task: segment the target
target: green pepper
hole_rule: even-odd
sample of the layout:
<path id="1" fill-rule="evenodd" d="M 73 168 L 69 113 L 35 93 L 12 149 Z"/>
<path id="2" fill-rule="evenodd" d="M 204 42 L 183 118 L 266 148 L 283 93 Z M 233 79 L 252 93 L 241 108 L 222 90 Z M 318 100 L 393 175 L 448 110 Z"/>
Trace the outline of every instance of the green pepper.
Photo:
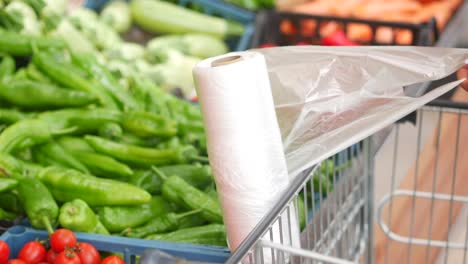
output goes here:
<path id="1" fill-rule="evenodd" d="M 0 178 L 0 192 L 5 192 L 13 189 L 18 185 L 18 181 L 16 179 L 4 178 Z"/>
<path id="2" fill-rule="evenodd" d="M 29 63 L 27 68 L 26 69 L 26 73 L 29 80 L 30 78 L 30 80 L 42 83 L 52 84 L 53 82 L 51 79 L 38 70 L 36 66 L 32 63 Z"/>
<path id="3" fill-rule="evenodd" d="M 109 70 L 104 66 L 100 64 L 92 54 L 78 54 L 71 52 L 72 59 L 75 64 L 89 75 L 94 77 L 107 92 L 114 97 L 123 110 L 133 110 L 138 108 L 138 104 L 134 99 L 119 83 L 113 76 Z"/>
<path id="4" fill-rule="evenodd" d="M 196 149 L 190 146 L 164 150 L 158 150 L 136 146 L 118 143 L 94 136 L 87 135 L 85 138 L 90 145 L 98 152 L 108 155 L 122 161 L 140 166 L 165 165 L 185 163 L 189 161 L 197 159 L 198 157 Z"/>
<path id="5" fill-rule="evenodd" d="M 37 176 L 51 191 L 54 196 L 58 201 L 65 202 L 77 199 L 81 199 L 91 206 L 122 205 L 136 205 L 146 203 L 150 201 L 151 195 L 145 191 L 135 186 L 125 183 L 113 180 L 99 178 L 81 173 L 77 171 L 55 167 L 49 167 L 40 171 Z"/>
<path id="6" fill-rule="evenodd" d="M 162 166 L 156 168 L 166 175 L 177 175 L 188 183 L 200 189 L 206 188 L 209 184 L 213 183 L 214 179 L 211 167 L 208 165 L 203 165 L 196 163 L 198 164 L 182 164 L 178 165 Z"/>
<path id="7" fill-rule="evenodd" d="M 67 228 L 73 231 L 91 233 L 102 234 L 109 235 L 109 231 L 104 227 L 92 210 L 84 201 L 79 199 L 75 199 L 62 205 L 60 209 L 59 222 L 62 227 Z"/>
<path id="8" fill-rule="evenodd" d="M 88 109 L 65 109 L 53 111 L 45 112 L 41 113 L 38 118 L 48 123 L 49 123 L 50 127 L 57 129 L 63 129 L 67 127 L 76 127 L 76 133 L 91 133 L 99 130 L 99 129 L 104 123 L 111 122 L 120 122 L 121 118 L 121 112 L 109 109 L 102 108 Z"/>
<path id="9" fill-rule="evenodd" d="M 133 228 L 129 228 L 123 231 L 121 234 L 129 237 L 136 238 L 143 238 L 151 234 L 160 233 L 164 233 L 173 231 L 178 229 L 179 225 L 179 220 L 183 218 L 194 214 L 199 213 L 199 210 L 195 211 L 192 211 L 180 214 L 173 213 L 169 213 L 162 215 L 156 217 L 152 219 L 144 225 L 139 227 Z"/>
<path id="10" fill-rule="evenodd" d="M 0 193 L 0 208 L 4 209 L 5 210 L 10 211 L 17 214 L 20 214 L 24 212 L 23 208 L 19 199 L 18 195 L 13 192 L 7 192 L 5 193 Z"/>
<path id="11" fill-rule="evenodd" d="M 59 138 L 58 137 L 57 141 L 62 147 L 70 151 L 75 152 L 77 151 L 82 152 L 93 152 L 94 150 L 84 139 L 76 137 L 66 136 L 64 136 Z"/>
<path id="12" fill-rule="evenodd" d="M 71 155 L 75 158 L 81 163 L 85 165 L 93 175 L 99 176 L 107 178 L 126 178 L 133 175 L 133 170 L 125 164 L 121 163 L 114 159 L 108 156 L 92 152 L 78 151 L 70 151 Z"/>
<path id="13" fill-rule="evenodd" d="M 179 224 L 178 228 L 181 229 L 194 227 L 201 226 L 207 224 L 207 222 L 205 218 L 200 214 L 192 214 L 179 219 Z"/>
<path id="14" fill-rule="evenodd" d="M 29 147 L 49 141 L 53 135 L 58 135 L 73 131 L 69 129 L 59 130 L 55 131 L 50 129 L 48 123 L 38 119 L 26 119 L 18 122 L 10 126 L 6 129 L 0 134 L 0 152 L 8 153 L 16 149 L 24 148 Z"/>
<path id="15" fill-rule="evenodd" d="M 41 36 L 33 36 L 21 34 L 9 31 L 2 31 L 1 33 L 2 37 L 0 39 L 0 53 L 9 54 L 13 56 L 29 56 L 33 54 L 32 46 L 32 42 L 39 48 L 61 48 L 65 47 L 65 43 L 61 39 Z"/>
<path id="16" fill-rule="evenodd" d="M 45 157 L 54 162 L 50 164 L 47 163 L 42 165 L 55 165 L 58 164 L 61 166 L 75 169 L 84 173 L 89 174 L 88 168 L 79 160 L 74 157 L 70 152 L 65 149 L 59 144 L 53 141 L 50 141 L 37 147 L 37 151 L 41 153 Z"/>
<path id="17" fill-rule="evenodd" d="M 182 164 L 180 165 L 176 165 L 164 166 L 158 167 L 159 171 L 166 175 L 176 175 L 182 178 L 190 184 L 198 188 L 203 188 L 213 182 L 213 178 L 210 166 L 198 164 Z M 137 170 L 132 176 L 128 177 L 125 181 L 146 190 L 147 191 L 152 194 L 160 194 L 162 190 L 162 184 L 163 182 L 161 178 L 157 173 L 152 170 Z"/>
<path id="18" fill-rule="evenodd" d="M 125 229 L 139 226 L 146 223 L 151 219 L 159 215 L 170 212 L 172 208 L 170 204 L 160 196 L 154 196 L 149 203 L 135 206 L 106 206 L 98 209 L 99 219 L 108 230 L 112 232 L 119 232 Z"/>
<path id="19" fill-rule="evenodd" d="M 12 124 L 24 119 L 28 118 L 29 116 L 30 115 L 26 114 L 14 109 L 4 109 L 0 108 L 0 124 Z"/>
<path id="20" fill-rule="evenodd" d="M 131 112 L 123 115 L 123 119 L 122 124 L 125 129 L 133 133 L 138 136 L 143 137 L 149 137 L 158 136 L 169 137 L 175 135 L 177 132 L 176 124 L 167 118 L 154 114 L 146 112 Z"/>
<path id="21" fill-rule="evenodd" d="M 14 72 L 16 67 L 15 61 L 11 56 L 7 55 L 5 55 L 2 60 L 0 64 L 0 78 L 4 78 L 13 75 Z"/>
<path id="22" fill-rule="evenodd" d="M 28 178 L 26 179 L 20 179 L 19 184 L 17 188 L 20 200 L 32 226 L 36 228 L 46 228 L 49 233 L 53 232 L 52 228 L 56 223 L 59 212 L 58 206 L 51 194 L 45 185 L 35 178 Z"/>
<path id="23" fill-rule="evenodd" d="M 170 233 L 160 234 L 153 234 L 145 237 L 145 239 L 158 240 L 183 243 L 199 244 L 221 246 L 226 246 L 226 233 L 224 225 L 218 224 L 211 224 L 208 225 L 197 227 L 182 229 L 177 230 Z"/>
<path id="24" fill-rule="evenodd" d="M 156 195 L 161 194 L 162 180 L 154 171 L 150 170 L 136 170 L 133 175 L 128 176 L 130 177 L 125 178 L 125 181 L 131 184 L 141 188 L 153 195 Z"/>
<path id="25" fill-rule="evenodd" d="M 52 85 L 29 80 L 4 80 L 0 82 L 0 98 L 12 104 L 23 108 L 36 109 L 47 109 L 69 107 L 76 107 L 88 105 L 96 101 L 94 96 L 84 92 L 64 89 Z"/>
<path id="26" fill-rule="evenodd" d="M 33 63 L 50 78 L 59 84 L 78 90 L 90 93 L 98 99 L 101 104 L 107 108 L 114 109 L 119 109 L 112 97 L 98 87 L 95 87 L 95 84 L 84 77 L 71 65 L 60 61 L 45 52 L 35 52 L 33 58 Z"/>
<path id="27" fill-rule="evenodd" d="M 38 165 L 29 163 L 18 159 L 8 154 L 0 152 L 0 175 L 6 177 L 15 177 L 19 175 L 26 177 L 35 177 L 39 172 L 43 168 Z"/>
<path id="28" fill-rule="evenodd" d="M 201 209 L 201 213 L 203 217 L 209 221 L 219 223 L 223 223 L 222 211 L 219 203 L 203 192 L 189 184 L 181 178 L 175 175 L 167 177 L 164 181 L 163 186 L 163 195 L 165 194 L 164 190 L 165 188 L 171 191 L 171 193 L 176 194 L 178 198 L 174 199 L 172 195 L 165 198 L 169 199 L 173 199 L 171 201 L 187 208 L 193 210 Z"/>
<path id="29" fill-rule="evenodd" d="M 113 140 L 121 138 L 121 137 L 123 133 L 122 127 L 117 123 L 113 122 L 107 122 L 103 124 L 98 128 L 98 132 L 99 136 L 112 140 Z"/>
<path id="30" fill-rule="evenodd" d="M 5 209 L 0 208 L 0 219 L 4 219 L 12 221 L 16 219 L 17 215 L 13 213 L 3 210 Z"/>

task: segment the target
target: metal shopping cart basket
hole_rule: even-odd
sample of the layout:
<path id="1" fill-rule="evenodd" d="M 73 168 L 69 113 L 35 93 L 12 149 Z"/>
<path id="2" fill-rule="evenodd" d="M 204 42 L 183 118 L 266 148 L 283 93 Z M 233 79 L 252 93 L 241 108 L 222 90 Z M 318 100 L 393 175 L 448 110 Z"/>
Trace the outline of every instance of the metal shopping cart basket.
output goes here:
<path id="1" fill-rule="evenodd" d="M 372 136 L 345 150 L 338 153 L 316 166 L 296 177 L 278 203 L 258 225 L 226 263 L 455 263 L 468 263 L 468 231 L 468 214 L 461 208 L 468 203 L 468 174 L 467 156 L 468 152 L 468 104 L 445 101 L 435 101 L 429 105 L 418 110 L 416 123 L 399 122 L 386 129 L 384 140 Z M 300 246 L 289 246 L 287 237 L 273 241 L 274 228 L 291 228 L 291 217 L 292 213 L 302 220 Z M 458 241 L 453 240 L 450 231 L 457 221 L 462 223 Z M 374 204 L 376 189 L 387 194 L 378 197 L 380 202 Z M 450 249 L 459 250 L 457 257 L 449 257 Z M 327 180 L 333 183 L 333 190 L 327 186 Z M 382 167 L 382 162 L 388 167 L 378 170 L 374 166 Z M 335 165 L 330 167 L 330 160 Z M 464 96 L 468 101 L 468 93 Z"/>

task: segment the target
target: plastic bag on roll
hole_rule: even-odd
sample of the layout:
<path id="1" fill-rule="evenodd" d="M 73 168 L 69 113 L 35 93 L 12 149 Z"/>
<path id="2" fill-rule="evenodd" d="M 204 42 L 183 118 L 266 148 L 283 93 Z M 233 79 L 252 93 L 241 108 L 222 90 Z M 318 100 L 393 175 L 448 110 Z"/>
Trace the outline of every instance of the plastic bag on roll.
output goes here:
<path id="1" fill-rule="evenodd" d="M 204 60 L 194 68 L 194 77 L 203 115 L 207 139 L 208 153 L 221 203 L 230 248 L 235 251 L 249 233 L 276 204 L 293 177 L 330 156 L 387 126 L 457 86 L 461 81 L 446 84 L 419 98 L 405 97 L 403 86 L 443 78 L 460 68 L 467 60 L 468 50 L 408 47 L 284 47 L 231 53 Z M 287 212 L 296 212 L 293 204 L 279 216 L 279 220 L 271 228 L 265 239 L 288 246 L 298 247 L 300 242 L 296 214 Z M 275 262 L 269 250 L 264 250 L 264 263 Z"/>
<path id="2" fill-rule="evenodd" d="M 427 81 L 440 79 L 451 74 L 468 62 L 468 49 L 413 47 L 341 47 L 299 46 L 254 50 L 264 55 L 267 65 L 274 102 L 290 176 L 294 176 L 340 150 L 374 133 L 457 86 L 461 81 L 446 84 L 419 98 L 405 97 L 403 87 Z"/>

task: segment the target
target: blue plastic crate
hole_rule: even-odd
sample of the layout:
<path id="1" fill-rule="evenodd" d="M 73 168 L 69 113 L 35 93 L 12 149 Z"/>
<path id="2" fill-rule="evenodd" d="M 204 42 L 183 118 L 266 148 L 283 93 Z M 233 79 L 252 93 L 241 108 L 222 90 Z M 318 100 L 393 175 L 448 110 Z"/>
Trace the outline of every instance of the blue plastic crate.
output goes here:
<path id="1" fill-rule="evenodd" d="M 99 251 L 116 252 L 123 254 L 125 263 L 135 263 L 135 256 L 143 254 L 145 250 L 152 249 L 157 249 L 177 257 L 192 261 L 215 263 L 224 263 L 231 253 L 225 248 L 219 247 L 177 243 L 119 237 L 80 233 L 76 233 L 78 241 L 90 243 L 94 245 Z M 48 238 L 48 234 L 46 231 L 38 230 L 22 226 L 14 226 L 0 236 L 0 240 L 4 241 L 9 245 L 11 252 L 9 257 L 16 257 L 23 245 L 30 241 L 38 240 L 44 240 Z"/>
<path id="2" fill-rule="evenodd" d="M 244 51 L 251 47 L 251 41 L 254 34 L 256 14 L 255 13 L 219 0 L 177 0 L 180 6 L 196 5 L 202 9 L 205 14 L 214 15 L 242 23 L 245 27 L 245 33 L 239 38 L 231 38 L 226 41 L 232 51 Z M 89 0 L 85 2 L 85 7 L 98 11 L 100 11 L 109 0 Z"/>

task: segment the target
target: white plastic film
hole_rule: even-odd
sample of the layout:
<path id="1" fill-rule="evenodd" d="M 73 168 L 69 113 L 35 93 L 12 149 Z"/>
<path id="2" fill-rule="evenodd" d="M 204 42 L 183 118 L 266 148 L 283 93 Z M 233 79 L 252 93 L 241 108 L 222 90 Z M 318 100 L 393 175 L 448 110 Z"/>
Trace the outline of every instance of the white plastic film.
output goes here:
<path id="1" fill-rule="evenodd" d="M 234 250 L 261 219 L 274 205 L 293 177 L 302 171 L 394 122 L 457 86 L 461 81 L 446 84 L 419 98 L 411 98 L 404 95 L 403 87 L 448 76 L 467 62 L 468 49 L 425 48 L 421 47 L 338 47 L 300 46 L 274 48 L 232 53 L 204 60 L 194 68 L 194 76 L 204 118 L 208 142 L 208 151 L 222 205 L 230 248 Z M 297 220 L 293 218 L 291 235 L 285 227 L 274 226 L 275 241 L 279 242 L 277 235 L 280 227 L 282 238 L 293 238 L 281 244 L 296 244 Z"/>

